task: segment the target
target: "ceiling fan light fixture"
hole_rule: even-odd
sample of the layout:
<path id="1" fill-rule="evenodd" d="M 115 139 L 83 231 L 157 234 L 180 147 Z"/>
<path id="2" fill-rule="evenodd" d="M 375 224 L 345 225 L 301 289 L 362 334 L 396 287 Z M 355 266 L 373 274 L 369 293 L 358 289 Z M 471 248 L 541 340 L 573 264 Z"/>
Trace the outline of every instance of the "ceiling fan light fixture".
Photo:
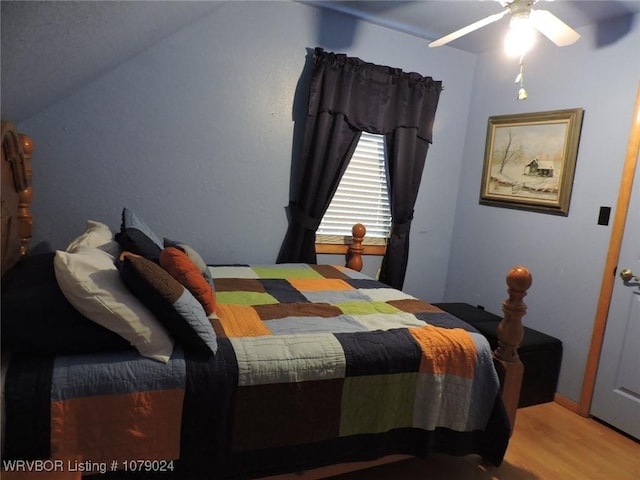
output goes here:
<path id="1" fill-rule="evenodd" d="M 504 45 L 506 54 L 510 57 L 522 57 L 533 47 L 536 37 L 535 29 L 531 23 L 528 15 L 514 15 L 510 21 L 510 26 L 505 38 Z"/>

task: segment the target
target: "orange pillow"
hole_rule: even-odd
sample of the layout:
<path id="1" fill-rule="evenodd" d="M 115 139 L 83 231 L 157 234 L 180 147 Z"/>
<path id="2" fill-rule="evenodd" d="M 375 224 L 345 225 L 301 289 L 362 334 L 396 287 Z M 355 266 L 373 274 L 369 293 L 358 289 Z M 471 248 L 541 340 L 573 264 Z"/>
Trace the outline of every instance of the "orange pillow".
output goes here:
<path id="1" fill-rule="evenodd" d="M 168 247 L 162 250 L 159 260 L 161 266 L 175 279 L 191 292 L 196 299 L 201 303 L 207 315 L 214 313 L 216 305 L 215 294 L 211 284 L 207 281 L 194 262 L 180 249 L 173 247 Z"/>

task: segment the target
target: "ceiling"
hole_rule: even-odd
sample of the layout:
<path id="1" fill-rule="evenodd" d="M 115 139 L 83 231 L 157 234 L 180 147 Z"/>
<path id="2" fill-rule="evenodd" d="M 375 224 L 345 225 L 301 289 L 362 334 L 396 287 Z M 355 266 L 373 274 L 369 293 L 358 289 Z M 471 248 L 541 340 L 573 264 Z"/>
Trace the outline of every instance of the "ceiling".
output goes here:
<path id="1" fill-rule="evenodd" d="M 78 86 L 99 76 L 182 28 L 213 12 L 228 2 L 218 1 L 44 1 L 39 2 L 2 0 L 0 4 L 1 42 L 2 117 L 19 122 L 72 92 Z M 293 0 L 322 8 L 322 12 L 339 11 L 373 23 L 431 40 L 502 10 L 500 4 L 493 0 L 464 1 L 460 0 L 380 1 L 335 1 Z M 541 0 L 537 7 L 547 9 L 574 28 L 640 12 L 640 1 L 595 1 Z M 455 41 L 449 46 L 475 53 L 497 48 L 504 33 L 504 19 Z M 359 28 L 356 21 L 353 28 Z"/>
<path id="2" fill-rule="evenodd" d="M 302 2 L 349 14 L 370 22 L 412 34 L 430 41 L 436 39 L 490 15 L 501 12 L 503 8 L 497 0 L 464 0 L 368 1 L 326 1 L 302 0 Z M 601 23 L 611 19 L 634 14 L 640 12 L 640 0 L 623 1 L 573 0 L 540 0 L 534 8 L 540 10 L 548 10 L 575 29 L 587 25 Z M 473 53 L 478 53 L 496 48 L 501 48 L 506 27 L 508 21 L 506 17 L 501 20 L 454 41 L 448 44 L 453 47 Z"/>

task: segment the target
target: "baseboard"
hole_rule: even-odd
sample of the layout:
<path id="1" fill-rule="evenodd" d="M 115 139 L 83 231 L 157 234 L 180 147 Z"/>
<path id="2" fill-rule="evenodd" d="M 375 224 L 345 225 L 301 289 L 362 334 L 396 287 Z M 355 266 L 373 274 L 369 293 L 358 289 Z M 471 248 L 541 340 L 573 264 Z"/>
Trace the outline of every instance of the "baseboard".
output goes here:
<path id="1" fill-rule="evenodd" d="M 574 413 L 579 414 L 579 404 L 576 402 L 562 395 L 555 393 L 554 398 L 554 402 L 571 411 Z"/>

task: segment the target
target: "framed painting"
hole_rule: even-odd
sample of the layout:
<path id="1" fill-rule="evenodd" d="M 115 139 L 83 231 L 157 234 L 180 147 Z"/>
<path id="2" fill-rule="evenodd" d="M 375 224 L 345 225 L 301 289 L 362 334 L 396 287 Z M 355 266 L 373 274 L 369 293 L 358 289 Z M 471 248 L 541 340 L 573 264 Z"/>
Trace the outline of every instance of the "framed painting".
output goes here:
<path id="1" fill-rule="evenodd" d="M 541 212 L 567 216 L 569 208 L 583 116 L 583 108 L 497 116 L 489 117 L 488 123 L 480 199 L 481 204 Z"/>

